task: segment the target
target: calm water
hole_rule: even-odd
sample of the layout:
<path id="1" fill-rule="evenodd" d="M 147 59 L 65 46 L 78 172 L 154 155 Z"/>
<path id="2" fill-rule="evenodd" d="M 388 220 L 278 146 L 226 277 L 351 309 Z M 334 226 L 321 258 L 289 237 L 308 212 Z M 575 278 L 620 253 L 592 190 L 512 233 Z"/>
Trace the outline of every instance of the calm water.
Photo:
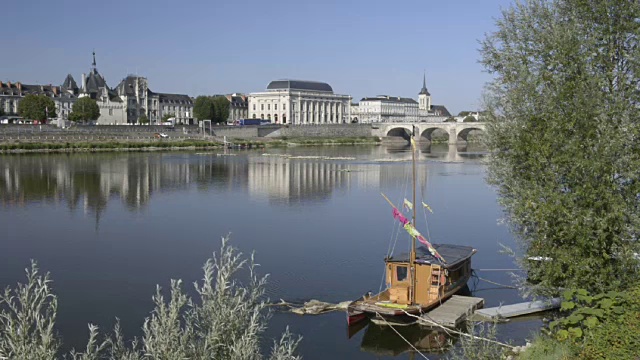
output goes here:
<path id="1" fill-rule="evenodd" d="M 270 157 L 259 152 L 239 151 L 233 156 L 218 156 L 214 153 L 143 153 L 0 156 L 0 224 L 4 234 L 0 240 L 0 286 L 4 287 L 25 279 L 23 269 L 35 258 L 42 269 L 51 272 L 59 302 L 58 326 L 66 348 L 85 346 L 89 321 L 109 330 L 118 316 L 128 337 L 135 336 L 152 308 L 151 298 L 157 283 L 166 288 L 171 278 L 181 278 L 188 284 L 201 278 L 201 265 L 219 247 L 221 235 L 232 233 L 232 244 L 248 254 L 254 250 L 262 272 L 270 273 L 268 293 L 271 299 L 343 301 L 380 289 L 384 257 L 395 237 L 391 208 L 379 194 L 383 192 L 396 202 L 410 196 L 410 153 L 407 148 L 367 147 L 311 147 L 267 150 Z M 474 269 L 514 268 L 511 259 L 499 253 L 500 244 L 513 245 L 512 236 L 498 221 L 501 216 L 494 191 L 486 183 L 483 151 L 444 145 L 422 148 L 419 157 L 419 193 L 435 212 L 418 215 L 418 228 L 434 241 L 473 245 L 479 250 L 472 260 Z M 343 358 L 348 359 L 408 358 L 408 346 L 390 330 L 371 325 L 348 340 L 344 313 L 304 317 L 278 312 L 271 321 L 266 337 L 276 337 L 288 324 L 291 331 L 304 337 L 299 350 L 305 359 Z M 486 307 L 519 301 L 517 292 L 481 281 L 470 283 L 474 295 L 486 298 Z M 500 325 L 501 339 L 522 339 L 539 326 L 539 319 Z M 402 329 L 404 336 L 425 352 L 442 334 L 414 328 Z M 481 277 L 500 283 L 510 283 L 507 272 L 478 272 Z M 409 242 L 402 233 L 395 248 L 406 251 Z"/>

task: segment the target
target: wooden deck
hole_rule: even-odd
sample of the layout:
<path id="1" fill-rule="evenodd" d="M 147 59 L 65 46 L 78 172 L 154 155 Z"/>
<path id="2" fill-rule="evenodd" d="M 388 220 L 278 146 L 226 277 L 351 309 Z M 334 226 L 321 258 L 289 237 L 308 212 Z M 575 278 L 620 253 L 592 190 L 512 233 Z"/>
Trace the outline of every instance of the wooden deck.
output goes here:
<path id="1" fill-rule="evenodd" d="M 475 310 L 483 307 L 485 299 L 481 298 L 453 295 L 452 297 L 436 308 L 421 316 L 424 319 L 428 321 L 432 321 L 440 325 L 445 326 L 450 328 L 454 328 L 467 319 L 467 317 L 473 314 Z"/>
<path id="2" fill-rule="evenodd" d="M 508 318 L 545 311 L 560 307 L 561 298 L 554 298 L 546 301 L 536 301 L 519 303 L 515 304 L 477 310 L 475 314 L 489 319 Z"/>

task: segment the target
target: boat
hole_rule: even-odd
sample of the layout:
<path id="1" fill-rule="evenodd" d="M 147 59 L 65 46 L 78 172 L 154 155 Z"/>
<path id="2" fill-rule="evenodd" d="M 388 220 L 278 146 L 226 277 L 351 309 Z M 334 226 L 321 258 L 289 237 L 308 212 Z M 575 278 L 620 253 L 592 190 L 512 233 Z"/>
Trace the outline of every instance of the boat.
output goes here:
<path id="1" fill-rule="evenodd" d="M 416 210 L 416 157 L 417 148 L 413 135 L 410 137 L 412 153 L 413 189 L 413 204 L 404 199 L 404 204 L 413 211 L 412 220 L 408 220 L 396 206 L 383 194 L 382 195 L 393 209 L 393 217 L 398 220 L 411 237 L 411 248 L 409 253 L 388 256 L 384 259 L 386 289 L 375 295 L 367 294 L 347 306 L 347 323 L 351 326 L 368 318 L 375 318 L 402 322 L 413 315 L 418 316 L 438 306 L 450 297 L 465 287 L 471 275 L 471 258 L 477 251 L 474 247 L 450 244 L 432 244 L 415 228 Z M 425 208 L 430 210 L 427 204 L 422 203 Z M 416 247 L 417 240 L 422 244 Z"/>

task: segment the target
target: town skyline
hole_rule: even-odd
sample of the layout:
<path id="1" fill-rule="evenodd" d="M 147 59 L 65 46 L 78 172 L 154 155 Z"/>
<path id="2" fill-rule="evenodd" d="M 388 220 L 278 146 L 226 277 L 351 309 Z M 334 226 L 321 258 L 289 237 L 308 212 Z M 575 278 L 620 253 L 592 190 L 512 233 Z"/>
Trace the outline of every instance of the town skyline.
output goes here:
<path id="1" fill-rule="evenodd" d="M 426 71 L 427 85 L 436 102 L 447 105 L 453 112 L 481 109 L 482 88 L 490 78 L 478 63 L 478 40 L 494 28 L 493 20 L 507 0 L 493 0 L 480 4 L 470 1 L 447 4 L 409 1 L 384 7 L 376 1 L 314 4 L 297 4 L 282 0 L 266 4 L 250 1 L 242 6 L 193 1 L 178 7 L 169 7 L 160 1 L 151 9 L 146 2 L 133 4 L 117 1 L 110 7 L 96 5 L 88 17 L 81 2 L 71 1 L 56 5 L 42 1 L 33 12 L 34 6 L 15 2 L 7 3 L 8 29 L 21 29 L 0 41 L 0 46 L 20 61 L 5 58 L 0 81 L 59 85 L 70 72 L 76 79 L 91 69 L 91 52 L 96 51 L 98 68 L 110 87 L 114 87 L 130 73 L 149 78 L 157 91 L 187 94 L 191 96 L 239 92 L 248 93 L 263 91 L 270 80 L 295 79 L 328 82 L 339 94 L 349 94 L 355 103 L 364 97 L 383 95 L 416 98 Z M 47 24 L 59 18 L 52 27 L 20 27 L 18 20 L 28 13 L 38 23 Z M 203 13 L 225 13 L 208 23 Z M 101 31 L 97 20 L 114 21 Z M 118 4 L 126 4 L 129 11 L 122 12 Z M 274 21 L 270 27 L 264 16 Z M 137 27 L 145 31 L 131 33 Z"/>

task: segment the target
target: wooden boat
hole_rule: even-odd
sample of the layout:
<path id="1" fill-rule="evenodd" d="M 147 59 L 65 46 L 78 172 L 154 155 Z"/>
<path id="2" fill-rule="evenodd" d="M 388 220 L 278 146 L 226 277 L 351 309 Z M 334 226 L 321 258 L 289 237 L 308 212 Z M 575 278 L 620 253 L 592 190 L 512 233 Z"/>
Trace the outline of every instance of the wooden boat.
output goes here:
<path id="1" fill-rule="evenodd" d="M 447 244 L 432 244 L 415 229 L 416 207 L 412 205 L 413 211 L 413 217 L 411 222 L 405 218 L 387 197 L 382 194 L 393 208 L 393 216 L 401 222 L 412 237 L 410 253 L 385 258 L 386 289 L 376 295 L 365 295 L 362 299 L 352 302 L 347 309 L 347 319 L 348 325 L 353 325 L 369 317 L 394 318 L 405 317 L 409 314 L 418 315 L 439 305 L 465 286 L 471 275 L 471 256 L 476 253 L 476 249 L 466 246 Z M 415 204 L 416 190 L 415 142 L 412 136 L 413 196 L 413 204 Z M 416 239 L 424 245 L 416 248 Z"/>

